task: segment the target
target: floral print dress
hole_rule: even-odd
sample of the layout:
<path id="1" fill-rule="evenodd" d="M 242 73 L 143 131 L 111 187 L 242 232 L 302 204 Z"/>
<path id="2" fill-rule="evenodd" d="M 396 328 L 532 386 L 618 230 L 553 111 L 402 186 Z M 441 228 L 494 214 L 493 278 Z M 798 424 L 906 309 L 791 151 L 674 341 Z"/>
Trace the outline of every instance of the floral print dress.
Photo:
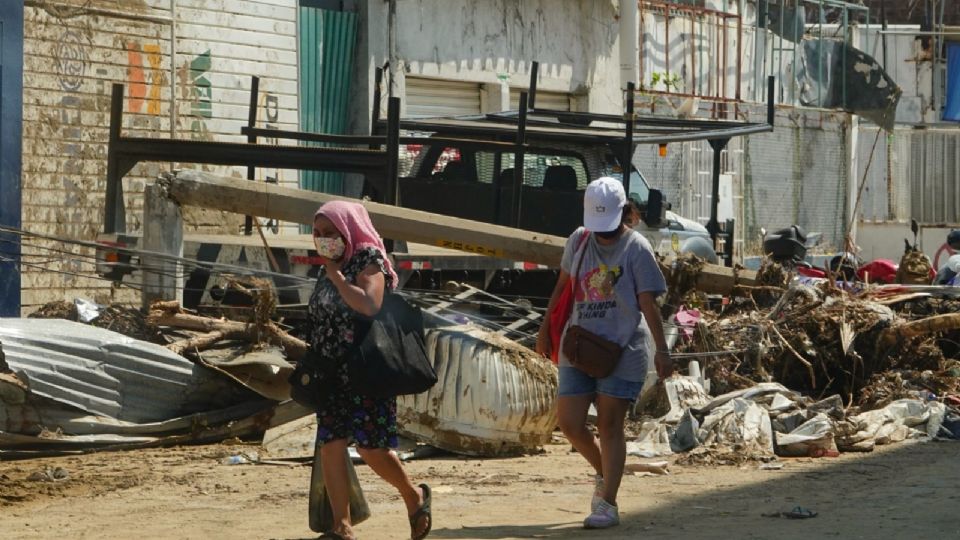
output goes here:
<path id="1" fill-rule="evenodd" d="M 318 421 L 317 444 L 342 439 L 352 440 L 360 448 L 388 448 L 397 446 L 396 398 L 375 398 L 358 394 L 351 386 L 348 373 L 348 350 L 353 341 L 355 311 L 346 305 L 331 281 L 326 278 L 325 268 L 321 268 L 319 277 L 308 306 L 308 315 L 311 331 L 309 343 L 322 361 L 331 363 L 323 367 L 323 371 L 333 377 L 333 390 L 326 395 L 316 412 Z M 383 253 L 375 248 L 370 247 L 356 251 L 340 270 L 348 282 L 355 283 L 358 275 L 371 264 L 376 264 L 385 275 L 387 290 L 393 286 L 392 279 L 387 271 Z"/>

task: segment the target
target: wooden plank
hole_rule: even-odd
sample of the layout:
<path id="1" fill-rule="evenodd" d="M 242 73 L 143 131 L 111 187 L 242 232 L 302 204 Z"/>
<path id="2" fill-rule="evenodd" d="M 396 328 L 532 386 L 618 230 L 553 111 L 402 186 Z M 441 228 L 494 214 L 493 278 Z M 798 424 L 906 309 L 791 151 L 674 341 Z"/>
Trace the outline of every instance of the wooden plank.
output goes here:
<path id="1" fill-rule="evenodd" d="M 559 266 L 566 240 L 565 238 L 387 205 L 237 179 L 220 177 L 194 170 L 184 170 L 162 181 L 169 186 L 169 195 L 180 203 L 297 223 L 311 224 L 316 209 L 324 203 L 333 200 L 349 200 L 363 204 L 367 209 L 378 231 L 386 238 L 422 243 L 520 261 Z"/>
<path id="2" fill-rule="evenodd" d="M 384 237 L 442 247 L 513 260 L 537 263 L 558 268 L 566 238 L 376 203 L 231 178 L 220 177 L 202 171 L 184 170 L 161 182 L 167 185 L 171 197 L 185 205 L 193 205 L 297 223 L 309 224 L 316 209 L 324 203 L 333 200 L 348 200 L 361 203 L 366 207 L 377 229 Z M 738 270 L 714 265 L 705 265 L 698 281 L 698 289 L 709 294 L 730 294 L 736 285 L 756 285 L 756 272 L 743 269 Z M 669 272 L 672 260 L 662 262 L 665 273 Z"/>

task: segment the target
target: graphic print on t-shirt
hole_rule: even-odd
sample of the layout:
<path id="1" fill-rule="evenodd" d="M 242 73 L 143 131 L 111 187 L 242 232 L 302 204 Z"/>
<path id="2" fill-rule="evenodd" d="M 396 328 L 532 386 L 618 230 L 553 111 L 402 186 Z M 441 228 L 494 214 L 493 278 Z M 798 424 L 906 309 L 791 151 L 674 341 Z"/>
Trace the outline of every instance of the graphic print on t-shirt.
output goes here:
<path id="1" fill-rule="evenodd" d="M 614 289 L 623 272 L 621 266 L 608 266 L 601 263 L 599 267 L 587 272 L 581 280 L 576 297 L 578 316 L 579 320 L 598 318 L 604 318 L 607 311 L 616 307 L 617 303 L 615 299 Z"/>

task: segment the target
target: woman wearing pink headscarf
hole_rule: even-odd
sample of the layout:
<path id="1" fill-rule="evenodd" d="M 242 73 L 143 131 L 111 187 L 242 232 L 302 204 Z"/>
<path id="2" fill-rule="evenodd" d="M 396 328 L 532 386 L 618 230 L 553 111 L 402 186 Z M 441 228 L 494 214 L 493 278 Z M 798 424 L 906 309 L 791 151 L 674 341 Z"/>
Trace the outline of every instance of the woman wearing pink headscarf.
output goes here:
<path id="1" fill-rule="evenodd" d="M 310 356 L 328 364 L 322 368 L 334 378 L 334 389 L 325 396 L 317 411 L 318 423 L 317 444 L 321 446 L 323 474 L 333 513 L 335 529 L 327 533 L 335 538 L 353 539 L 349 509 L 349 484 L 345 449 L 351 442 L 355 443 L 361 456 L 374 472 L 398 489 L 406 505 L 413 540 L 425 539 L 432 525 L 430 488 L 425 484 L 414 486 L 391 448 L 397 446 L 396 399 L 364 396 L 353 390 L 349 379 L 346 354 L 353 341 L 354 317 L 357 313 L 371 317 L 379 312 L 386 290 L 397 287 L 397 276 L 388 258 L 382 241 L 363 206 L 352 202 L 334 201 L 323 205 L 314 215 L 313 237 L 317 252 L 323 261 L 318 281 L 309 301 L 310 345 L 316 354 Z"/>

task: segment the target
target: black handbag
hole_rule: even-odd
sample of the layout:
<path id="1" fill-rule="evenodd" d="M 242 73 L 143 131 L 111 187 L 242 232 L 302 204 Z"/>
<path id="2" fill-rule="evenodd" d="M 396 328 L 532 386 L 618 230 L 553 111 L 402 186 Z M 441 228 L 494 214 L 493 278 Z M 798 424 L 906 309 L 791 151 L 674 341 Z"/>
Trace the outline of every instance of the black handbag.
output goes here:
<path id="1" fill-rule="evenodd" d="M 379 313 L 373 317 L 355 316 L 354 343 L 348 363 L 348 374 L 351 386 L 360 394 L 380 398 L 421 393 L 431 388 L 439 380 L 426 354 L 422 311 L 411 305 L 398 295 L 386 291 Z"/>
<path id="2" fill-rule="evenodd" d="M 297 364 L 294 370 L 288 378 L 291 388 L 291 399 L 312 410 L 318 409 L 323 396 L 333 390 L 333 375 L 328 362 L 324 362 L 311 346 Z"/>

